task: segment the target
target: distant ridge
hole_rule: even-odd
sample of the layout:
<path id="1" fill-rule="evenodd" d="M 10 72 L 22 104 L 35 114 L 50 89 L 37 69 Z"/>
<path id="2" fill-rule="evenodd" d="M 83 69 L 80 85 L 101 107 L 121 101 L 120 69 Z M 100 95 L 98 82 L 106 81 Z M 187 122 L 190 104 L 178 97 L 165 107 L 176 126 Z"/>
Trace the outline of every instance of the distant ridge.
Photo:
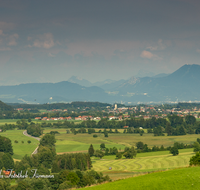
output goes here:
<path id="1" fill-rule="evenodd" d="M 107 80 L 97 85 L 101 86 L 94 86 L 89 81 L 75 77 L 71 77 L 72 82 L 67 81 L 63 81 L 58 83 L 37 83 L 23 84 L 12 86 L 0 86 L 0 98 L 3 102 L 18 103 L 27 103 L 31 104 L 44 103 L 53 103 L 79 101 L 96 101 L 110 103 L 125 103 L 134 104 L 139 103 L 164 102 L 169 103 L 189 101 L 200 101 L 200 90 L 199 86 L 200 82 L 200 65 L 185 65 L 180 68 L 174 72 L 165 76 L 161 75 L 156 77 L 132 77 L 128 80 L 121 80 L 117 81 Z M 88 83 L 85 85 L 92 85 L 88 87 L 75 83 L 78 82 Z"/>

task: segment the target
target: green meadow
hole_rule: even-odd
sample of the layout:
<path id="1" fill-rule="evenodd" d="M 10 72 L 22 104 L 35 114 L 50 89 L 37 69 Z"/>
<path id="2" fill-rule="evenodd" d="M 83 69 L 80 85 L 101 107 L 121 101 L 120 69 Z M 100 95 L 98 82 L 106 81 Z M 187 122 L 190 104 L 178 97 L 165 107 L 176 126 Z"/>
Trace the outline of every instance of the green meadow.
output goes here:
<path id="1" fill-rule="evenodd" d="M 109 189 L 119 190 L 123 189 L 130 190 L 134 189 L 135 190 L 146 190 L 144 189 L 153 190 L 173 190 L 171 189 L 178 190 L 196 190 L 200 189 L 200 167 L 190 167 L 186 168 L 183 168 L 166 171 L 152 173 L 145 175 L 143 175 L 126 179 L 116 181 L 96 186 L 84 188 L 84 189 L 93 190 L 111 190 Z"/>
<path id="2" fill-rule="evenodd" d="M 116 147 L 119 149 L 123 150 L 126 146 L 134 146 L 137 142 L 141 141 L 145 144 L 146 144 L 150 147 L 163 145 L 164 147 L 173 146 L 174 142 L 177 142 L 186 144 L 190 144 L 194 143 L 199 136 L 200 138 L 199 134 L 189 134 L 181 136 L 153 136 L 153 134 L 149 134 L 145 133 L 142 137 L 138 134 L 134 134 L 114 133 L 110 133 L 108 134 L 108 138 L 103 136 L 105 135 L 101 133 L 96 133 L 98 137 L 96 138 L 93 137 L 93 134 L 89 134 L 87 133 L 81 134 L 79 133 L 75 135 L 71 133 L 69 134 L 66 133 L 66 129 L 44 129 L 44 133 L 48 133 L 51 131 L 57 131 L 61 134 L 56 134 L 56 147 L 57 153 L 67 152 L 86 151 L 88 150 L 90 144 L 92 144 L 94 148 L 95 149 L 99 149 L 101 143 L 105 143 L 105 144 L 107 148 Z M 100 129 L 96 129 L 96 131 L 98 130 Z"/>
<path id="3" fill-rule="evenodd" d="M 28 137 L 22 134 L 24 130 L 8 130 L 5 132 L 1 132 L 1 136 L 4 136 L 10 139 L 12 143 L 14 155 L 13 156 L 14 159 L 20 159 L 25 155 L 31 155 L 31 153 L 35 150 L 39 143 L 40 142 L 36 140 L 33 138 Z M 31 140 L 31 142 L 32 143 L 28 144 L 27 140 Z M 17 143 L 13 142 L 16 140 L 19 142 Z M 23 141 L 24 141 L 24 143 L 20 142 Z"/>

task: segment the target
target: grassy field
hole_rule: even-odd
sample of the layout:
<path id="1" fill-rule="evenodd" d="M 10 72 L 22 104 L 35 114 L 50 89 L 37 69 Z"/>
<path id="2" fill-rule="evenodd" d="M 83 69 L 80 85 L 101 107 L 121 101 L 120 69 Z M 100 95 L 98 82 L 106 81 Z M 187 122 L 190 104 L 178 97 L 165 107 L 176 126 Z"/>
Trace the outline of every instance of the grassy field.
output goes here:
<path id="1" fill-rule="evenodd" d="M 116 146 L 115 147 L 123 149 L 127 146 L 135 146 L 136 142 L 142 141 L 145 145 L 146 143 L 149 147 L 153 147 L 155 145 L 160 147 L 162 144 L 164 147 L 173 146 L 174 142 L 177 142 L 187 144 L 191 144 L 196 141 L 197 138 L 199 138 L 199 134 L 186 135 L 180 136 L 153 136 L 153 134 L 147 134 L 145 133 L 142 137 L 138 134 L 129 134 L 119 133 L 117 134 L 113 133 L 109 134 L 108 138 L 104 137 L 104 135 L 100 133 L 95 133 L 99 136 L 97 138 L 93 138 L 93 134 L 79 134 L 79 133 L 75 135 L 73 134 L 66 134 L 66 129 L 46 129 L 45 128 L 44 133 L 48 133 L 51 131 L 57 131 L 61 134 L 56 134 L 56 149 L 58 153 L 67 152 L 83 151 L 87 151 L 89 147 L 90 144 L 93 144 L 94 148 L 95 149 L 99 149 L 99 147 L 101 143 L 105 143 L 106 147 L 109 148 Z"/>
<path id="2" fill-rule="evenodd" d="M 100 149 L 100 145 L 101 143 L 105 143 L 107 148 L 117 147 L 119 149 L 124 149 L 125 146 L 116 142 L 113 142 L 108 139 L 109 138 L 104 138 L 104 135 L 102 134 L 98 134 L 100 135 L 96 138 L 93 138 L 93 134 L 75 134 L 77 135 L 71 134 L 66 134 L 66 133 L 67 132 L 63 133 L 57 135 L 56 133 L 56 141 L 57 139 L 56 145 L 56 149 L 57 153 L 66 152 L 86 151 L 87 151 L 91 143 L 93 145 L 94 149 Z"/>
<path id="3" fill-rule="evenodd" d="M 38 145 L 39 143 L 40 142 L 32 138 L 26 136 L 22 134 L 24 130 L 7 130 L 6 132 L 2 132 L 1 135 L 2 136 L 8 137 L 12 142 L 13 149 L 14 153 L 13 158 L 16 159 L 20 159 L 25 155 L 31 155 L 31 154 L 35 149 Z M 29 140 L 31 140 L 31 143 L 29 144 L 26 142 Z M 15 140 L 19 141 L 17 142 L 19 143 L 14 143 Z M 23 141 L 24 141 L 24 143 L 20 142 Z"/>
<path id="4" fill-rule="evenodd" d="M 120 160 L 115 159 L 115 156 L 105 156 L 101 159 L 93 157 L 92 159 L 93 169 L 100 172 L 100 171 L 104 173 L 104 174 L 108 174 L 112 179 L 117 179 L 125 177 L 131 177 L 135 175 L 135 174 L 147 172 L 152 171 L 164 170 L 173 168 L 182 167 L 188 166 L 190 158 L 194 155 L 193 150 L 194 149 L 181 149 L 183 150 L 179 150 L 179 155 L 177 156 L 172 156 L 172 154 L 169 154 L 169 151 L 147 152 L 149 153 L 138 153 L 135 159 L 118 159 Z M 112 170 L 109 170 L 110 167 L 112 167 Z"/>
<path id="5" fill-rule="evenodd" d="M 119 190 L 123 189 L 130 190 L 134 189 L 135 190 L 142 190 L 146 189 L 151 190 L 172 190 L 170 189 L 179 190 L 199 190 L 200 188 L 200 177 L 199 175 L 200 167 L 190 167 L 188 168 L 183 168 L 166 171 L 162 172 L 158 172 L 140 176 L 135 177 L 122 180 L 120 180 L 96 186 L 84 188 L 84 189 L 99 190 L 111 190 L 109 189 Z"/>

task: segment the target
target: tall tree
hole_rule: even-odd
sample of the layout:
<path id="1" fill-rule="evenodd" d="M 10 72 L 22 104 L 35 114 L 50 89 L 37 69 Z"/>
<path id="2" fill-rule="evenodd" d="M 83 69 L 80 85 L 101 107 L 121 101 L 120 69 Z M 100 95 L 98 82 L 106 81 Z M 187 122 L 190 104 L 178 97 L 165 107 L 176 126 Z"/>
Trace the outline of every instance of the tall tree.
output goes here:
<path id="1" fill-rule="evenodd" d="M 94 155 L 94 149 L 92 144 L 91 144 L 88 150 L 88 155 L 89 153 L 90 157 Z"/>
<path id="2" fill-rule="evenodd" d="M 188 124 L 190 124 L 194 125 L 196 121 L 196 118 L 195 117 L 191 115 L 187 115 L 185 118 L 185 122 Z"/>

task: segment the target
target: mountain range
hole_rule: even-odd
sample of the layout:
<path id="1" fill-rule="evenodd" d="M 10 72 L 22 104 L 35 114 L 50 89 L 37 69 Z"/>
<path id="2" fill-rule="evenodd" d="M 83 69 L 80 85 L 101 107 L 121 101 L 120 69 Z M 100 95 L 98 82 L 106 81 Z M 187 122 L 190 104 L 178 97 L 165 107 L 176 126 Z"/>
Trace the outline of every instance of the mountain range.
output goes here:
<path id="1" fill-rule="evenodd" d="M 129 103 L 134 104 L 140 102 L 140 103 L 161 102 L 190 101 L 200 101 L 200 90 L 198 87 L 200 80 L 200 65 L 196 65 L 185 65 L 174 72 L 170 74 L 162 74 L 151 77 L 132 77 L 128 80 L 120 80 L 116 81 L 112 80 L 107 80 L 100 82 L 92 83 L 84 79 L 73 76 L 67 81 L 56 83 L 32 83 L 9 86 L 0 86 L 0 100 L 10 103 L 47 103 L 60 102 L 83 101 L 95 101 L 111 103 L 118 102 Z"/>

